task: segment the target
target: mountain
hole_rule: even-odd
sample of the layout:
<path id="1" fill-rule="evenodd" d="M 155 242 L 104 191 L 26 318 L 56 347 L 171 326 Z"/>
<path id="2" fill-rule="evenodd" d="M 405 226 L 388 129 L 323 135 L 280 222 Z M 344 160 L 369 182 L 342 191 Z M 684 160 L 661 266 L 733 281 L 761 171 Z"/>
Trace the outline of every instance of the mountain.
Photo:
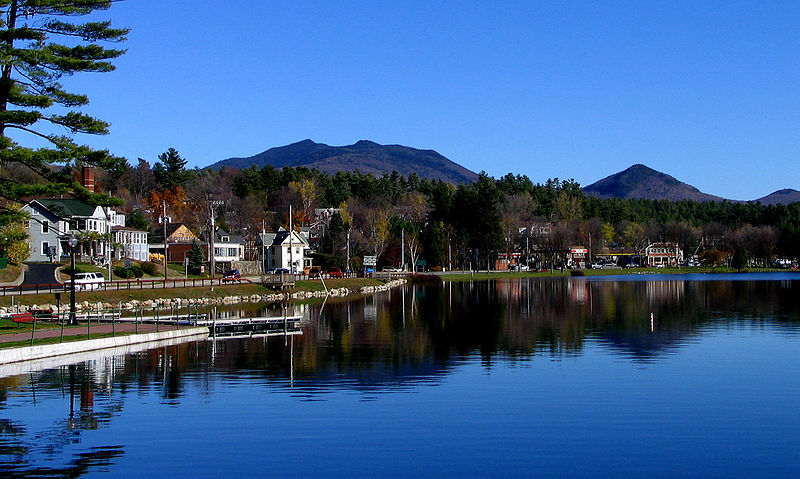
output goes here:
<path id="1" fill-rule="evenodd" d="M 755 201 L 761 202 L 764 205 L 783 204 L 787 204 L 800 201 L 800 191 L 792 189 L 781 189 L 770 194 Z"/>
<path id="2" fill-rule="evenodd" d="M 340 171 L 358 171 L 378 175 L 395 171 L 406 177 L 415 172 L 420 178 L 439 179 L 455 184 L 468 183 L 477 178 L 477 174 L 461 166 L 432 150 L 421 150 L 399 145 L 381 145 L 364 139 L 352 145 L 337 147 L 319 143 L 308 139 L 285 146 L 272 148 L 256 155 L 243 158 L 231 158 L 215 163 L 209 167 L 217 169 L 225 166 L 243 169 L 253 165 L 260 167 L 271 165 L 276 168 L 287 167 L 305 167 L 311 169 L 315 168 L 330 175 Z"/>
<path id="3" fill-rule="evenodd" d="M 703 193 L 692 186 L 677 180 L 672 176 L 659 172 L 641 164 L 636 164 L 621 172 L 609 176 L 583 188 L 584 192 L 589 195 L 601 198 L 648 199 L 670 200 L 675 201 L 682 200 L 705 201 L 724 201 L 724 198 Z"/>

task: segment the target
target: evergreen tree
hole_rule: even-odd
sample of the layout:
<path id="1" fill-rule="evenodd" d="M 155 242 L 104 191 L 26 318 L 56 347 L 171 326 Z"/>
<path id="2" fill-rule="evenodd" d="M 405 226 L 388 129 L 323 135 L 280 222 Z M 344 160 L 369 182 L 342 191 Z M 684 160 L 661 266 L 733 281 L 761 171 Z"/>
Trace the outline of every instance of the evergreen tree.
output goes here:
<path id="1" fill-rule="evenodd" d="M 202 249 L 200 245 L 197 241 L 193 241 L 188 257 L 188 273 L 195 275 L 200 274 L 201 270 L 204 260 L 204 255 Z"/>
<path id="2" fill-rule="evenodd" d="M 745 247 L 740 245 L 736 245 L 734 249 L 733 255 L 731 259 L 731 267 L 738 271 L 742 271 L 743 269 L 747 267 L 749 260 L 749 252 Z"/>
<path id="3" fill-rule="evenodd" d="M 108 72 L 115 69 L 110 60 L 123 54 L 124 50 L 106 48 L 98 42 L 123 42 L 128 29 L 112 29 L 109 21 L 75 22 L 70 18 L 108 9 L 111 5 L 111 0 L 0 0 L 0 163 L 0 167 L 22 164 L 44 180 L 39 184 L 23 183 L 8 175 L 0 175 L 0 197 L 13 201 L 26 197 L 40 195 L 72 194 L 92 204 L 116 205 L 122 203 L 106 195 L 91 193 L 73 179 L 73 169 L 80 164 L 88 164 L 110 170 L 117 168 L 125 160 L 111 156 L 106 150 L 97 151 L 77 144 L 71 136 L 55 134 L 62 128 L 71 134 L 107 134 L 109 124 L 74 109 L 89 103 L 86 95 L 67 92 L 59 82 L 62 77 L 81 72 Z M 21 217 L 19 210 L 0 208 L 0 225 L 8 224 Z M 7 135 L 11 130 L 23 138 L 45 143 L 45 147 L 36 148 L 23 146 Z"/>
<path id="4" fill-rule="evenodd" d="M 175 187 L 182 186 L 188 181 L 191 173 L 185 168 L 187 161 L 180 156 L 177 150 L 173 148 L 169 148 L 166 152 L 159 155 L 158 157 L 160 161 L 155 163 L 153 170 L 154 177 L 159 186 L 164 189 L 171 189 Z"/>

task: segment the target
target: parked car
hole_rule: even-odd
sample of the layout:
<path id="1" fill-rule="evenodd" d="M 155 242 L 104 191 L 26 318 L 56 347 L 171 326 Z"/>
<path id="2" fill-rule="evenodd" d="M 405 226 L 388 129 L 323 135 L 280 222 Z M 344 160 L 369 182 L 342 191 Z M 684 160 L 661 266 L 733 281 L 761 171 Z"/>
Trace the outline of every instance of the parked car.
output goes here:
<path id="1" fill-rule="evenodd" d="M 269 274 L 288 274 L 290 273 L 289 269 L 285 268 L 273 268 L 275 269 L 269 271 Z"/>
<path id="2" fill-rule="evenodd" d="M 99 289 L 105 281 L 104 276 L 98 272 L 91 272 L 89 273 L 75 273 L 74 278 L 76 290 L 90 290 Z"/>
<path id="3" fill-rule="evenodd" d="M 231 282 L 236 281 L 241 282 L 241 275 L 239 269 L 232 269 L 226 270 L 223 274 L 223 279 L 222 277 L 223 282 Z"/>
<path id="4" fill-rule="evenodd" d="M 363 269 L 362 267 L 358 274 L 358 277 L 372 277 L 375 269 L 371 268 L 364 267 Z"/>
<path id="5" fill-rule="evenodd" d="M 329 276 L 332 278 L 342 278 L 345 276 L 340 268 L 331 268 L 329 272 Z"/>

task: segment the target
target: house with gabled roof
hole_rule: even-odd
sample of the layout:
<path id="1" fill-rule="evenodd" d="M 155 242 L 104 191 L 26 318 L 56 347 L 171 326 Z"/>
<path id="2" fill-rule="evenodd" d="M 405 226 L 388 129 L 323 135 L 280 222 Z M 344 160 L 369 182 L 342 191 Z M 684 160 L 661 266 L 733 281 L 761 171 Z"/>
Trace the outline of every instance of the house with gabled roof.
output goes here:
<path id="1" fill-rule="evenodd" d="M 214 239 L 214 258 L 215 264 L 219 264 L 221 269 L 230 268 L 232 262 L 237 262 L 242 260 L 244 256 L 244 239 L 239 235 L 233 235 L 222 228 L 216 228 Z M 206 250 L 208 246 L 208 232 L 205 232 L 200 236 L 205 245 Z"/>
<path id="2" fill-rule="evenodd" d="M 287 230 L 281 228 L 277 232 L 265 233 L 260 234 L 256 244 L 259 261 L 263 264 L 265 271 L 281 268 L 296 272 L 302 272 L 304 268 L 311 266 L 311 260 L 309 256 L 311 249 L 307 238 L 302 234 L 296 231 L 292 231 L 291 236 Z"/>
<path id="3" fill-rule="evenodd" d="M 80 242 L 76 253 L 83 259 L 105 258 L 109 251 L 109 238 L 105 235 L 110 232 L 111 226 L 110 208 L 91 205 L 76 199 L 67 198 L 65 199 L 34 199 L 21 208 L 29 214 L 28 229 L 31 252 L 28 261 L 56 261 L 69 252 L 66 236 L 72 235 L 78 238 Z"/>
<path id="4" fill-rule="evenodd" d="M 203 245 L 203 241 L 183 223 L 167 223 L 166 226 L 162 224 L 153 226 L 153 233 L 150 238 L 149 249 L 150 253 L 164 255 L 165 245 L 165 241 L 164 234 L 166 229 L 166 241 L 168 258 L 167 262 L 182 263 L 187 258 L 192 245 L 195 241 Z M 203 250 L 207 255 L 207 247 Z"/>

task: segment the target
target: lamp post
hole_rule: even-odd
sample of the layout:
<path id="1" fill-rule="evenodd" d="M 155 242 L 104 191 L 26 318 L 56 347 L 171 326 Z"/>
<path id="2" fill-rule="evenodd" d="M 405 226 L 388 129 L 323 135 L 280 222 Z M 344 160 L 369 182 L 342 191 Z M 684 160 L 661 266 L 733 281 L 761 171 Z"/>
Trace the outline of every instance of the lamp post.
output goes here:
<path id="1" fill-rule="evenodd" d="M 75 286 L 75 276 L 76 272 L 75 255 L 75 249 L 78 243 L 77 237 L 70 235 L 68 238 L 68 242 L 70 246 L 71 266 L 70 303 L 70 311 L 68 324 L 73 325 L 77 324 L 76 313 Z"/>

